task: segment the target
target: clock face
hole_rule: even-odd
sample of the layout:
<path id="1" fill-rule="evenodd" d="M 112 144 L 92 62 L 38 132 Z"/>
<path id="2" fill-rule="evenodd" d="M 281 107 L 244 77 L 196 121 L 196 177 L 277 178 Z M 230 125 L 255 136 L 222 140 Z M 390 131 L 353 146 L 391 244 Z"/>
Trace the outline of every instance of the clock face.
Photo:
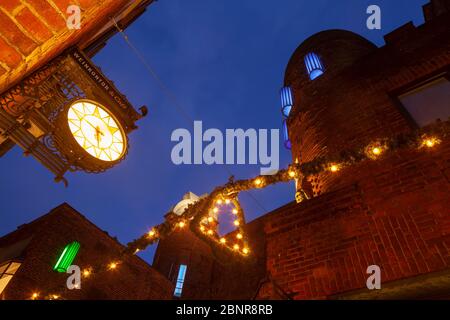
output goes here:
<path id="1" fill-rule="evenodd" d="M 99 104 L 93 101 L 84 100 L 80 100 L 71 105 L 67 114 L 67 119 L 70 130 L 77 143 L 87 152 L 92 156 L 103 161 L 116 161 L 124 155 L 125 149 L 125 135 L 123 130 L 120 125 L 111 114 L 107 111 Z"/>

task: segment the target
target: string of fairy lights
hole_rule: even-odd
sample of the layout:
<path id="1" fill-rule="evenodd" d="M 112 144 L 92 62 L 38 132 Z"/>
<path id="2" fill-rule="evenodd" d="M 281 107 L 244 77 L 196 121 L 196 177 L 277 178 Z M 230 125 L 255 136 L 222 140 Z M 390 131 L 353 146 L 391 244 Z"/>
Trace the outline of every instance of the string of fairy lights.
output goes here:
<path id="1" fill-rule="evenodd" d="M 338 155 L 322 157 L 310 162 L 290 164 L 287 169 L 279 170 L 275 175 L 261 176 L 236 181 L 231 177 L 226 184 L 217 187 L 208 195 L 189 205 L 180 216 L 172 212 L 166 213 L 164 222 L 151 228 L 147 233 L 129 243 L 117 259 L 96 267 L 86 267 L 82 272 L 83 279 L 87 279 L 105 272 L 112 272 L 119 269 L 121 265 L 128 256 L 135 254 L 171 234 L 188 228 L 197 235 L 209 242 L 214 249 L 227 251 L 245 259 L 252 255 L 245 232 L 245 216 L 238 199 L 239 192 L 255 189 L 260 189 L 277 183 L 295 180 L 300 181 L 306 178 L 325 173 L 336 174 L 343 169 L 364 161 L 371 161 L 380 159 L 387 154 L 403 149 L 415 149 L 420 152 L 426 149 L 432 150 L 446 138 L 450 136 L 450 120 L 446 121 L 438 121 L 432 125 L 418 130 L 413 133 L 390 138 L 377 140 L 357 150 L 342 152 Z M 233 224 L 236 230 L 225 236 L 220 236 L 218 232 L 218 215 L 228 212 L 230 209 L 234 219 Z M 31 299 L 61 299 L 62 294 L 58 293 L 42 294 L 36 292 L 32 294 Z M 298 202 L 309 199 L 302 197 Z M 301 191 L 301 185 L 297 188 Z"/>

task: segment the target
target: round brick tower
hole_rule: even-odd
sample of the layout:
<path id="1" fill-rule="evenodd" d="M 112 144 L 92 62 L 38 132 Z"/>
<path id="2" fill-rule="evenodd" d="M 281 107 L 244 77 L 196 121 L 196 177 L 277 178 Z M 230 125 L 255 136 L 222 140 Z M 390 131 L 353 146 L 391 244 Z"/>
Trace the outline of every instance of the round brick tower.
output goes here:
<path id="1" fill-rule="evenodd" d="M 343 151 L 360 147 L 376 139 L 411 130 L 415 125 L 403 114 L 389 94 L 389 89 L 383 86 L 383 79 L 377 74 L 379 68 L 370 57 L 375 54 L 380 55 L 378 48 L 373 43 L 354 33 L 342 30 L 328 30 L 316 34 L 306 40 L 296 49 L 287 66 L 285 74 L 285 86 L 291 87 L 294 99 L 294 106 L 288 118 L 288 126 L 292 149 L 293 160 L 302 163 L 311 161 L 321 156 L 333 156 Z M 329 190 L 334 178 L 330 173 L 309 179 L 315 196 Z M 311 69 L 319 69 L 319 75 L 311 73 Z M 385 64 L 393 64 L 388 59 Z"/>

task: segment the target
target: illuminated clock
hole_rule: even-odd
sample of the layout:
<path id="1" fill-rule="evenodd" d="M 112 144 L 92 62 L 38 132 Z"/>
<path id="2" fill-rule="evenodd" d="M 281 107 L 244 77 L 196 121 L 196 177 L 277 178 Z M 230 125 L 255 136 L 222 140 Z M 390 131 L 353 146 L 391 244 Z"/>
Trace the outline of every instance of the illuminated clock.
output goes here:
<path id="1" fill-rule="evenodd" d="M 125 136 L 124 131 L 111 113 L 106 110 L 99 104 L 95 102 L 86 100 L 78 100 L 69 107 L 67 114 L 67 119 L 70 130 L 73 136 L 80 146 L 93 157 L 103 161 L 115 161 L 119 159 L 124 155 L 125 149 Z"/>
<path id="2" fill-rule="evenodd" d="M 101 172 L 113 166 L 122 160 L 126 156 L 128 143 L 127 138 L 127 127 L 123 125 L 120 116 L 115 115 L 116 111 L 99 102 L 83 98 L 73 101 L 65 106 L 64 111 L 59 113 L 58 118 L 55 124 L 55 138 L 56 148 L 67 160 L 67 162 L 73 165 L 73 169 L 81 168 L 89 172 Z"/>

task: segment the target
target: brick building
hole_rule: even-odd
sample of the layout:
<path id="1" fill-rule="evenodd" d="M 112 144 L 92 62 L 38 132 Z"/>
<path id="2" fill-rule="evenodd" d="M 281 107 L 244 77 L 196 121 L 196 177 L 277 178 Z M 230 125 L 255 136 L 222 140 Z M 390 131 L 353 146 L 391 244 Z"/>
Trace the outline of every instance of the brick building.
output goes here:
<path id="1" fill-rule="evenodd" d="M 115 270 L 96 272 L 96 266 L 107 265 L 111 262 L 116 261 L 124 248 L 119 242 L 97 227 L 69 205 L 64 203 L 36 220 L 21 226 L 15 231 L 5 236 L 0 239 L 0 299 L 19 299 L 23 300 L 33 298 L 33 294 L 38 294 L 35 298 L 47 298 L 56 295 L 61 299 L 171 299 L 173 292 L 173 284 L 137 256 L 133 255 L 126 256 Z M 78 242 L 81 246 L 72 264 L 79 266 L 81 270 L 92 270 L 88 277 L 82 277 L 80 290 L 75 289 L 69 290 L 66 286 L 66 281 L 70 274 L 58 272 L 53 269 L 65 246 L 74 241 Z"/>
<path id="2" fill-rule="evenodd" d="M 338 172 L 322 174 L 303 182 L 312 199 L 298 203 L 292 202 L 245 225 L 253 258 L 246 262 L 231 259 L 216 251 L 189 230 L 180 231 L 159 242 L 153 265 L 171 280 L 175 278 L 180 265 L 187 267 L 181 298 L 270 299 L 301 299 L 450 298 L 450 142 L 447 136 L 440 144 L 426 150 L 407 149 L 385 154 L 375 161 L 366 161 L 344 168 Z M 377 139 L 405 134 L 434 123 L 438 119 L 447 122 L 450 114 L 450 0 L 433 0 L 424 6 L 425 23 L 417 27 L 409 23 L 386 35 L 384 46 L 378 47 L 360 36 L 344 30 L 323 31 L 302 42 L 292 56 L 285 73 L 285 86 L 290 88 L 294 102 L 287 121 L 292 148 L 293 160 L 302 163 L 361 147 Z M 367 290 L 367 269 L 371 264 L 381 267 L 382 290 Z"/>

